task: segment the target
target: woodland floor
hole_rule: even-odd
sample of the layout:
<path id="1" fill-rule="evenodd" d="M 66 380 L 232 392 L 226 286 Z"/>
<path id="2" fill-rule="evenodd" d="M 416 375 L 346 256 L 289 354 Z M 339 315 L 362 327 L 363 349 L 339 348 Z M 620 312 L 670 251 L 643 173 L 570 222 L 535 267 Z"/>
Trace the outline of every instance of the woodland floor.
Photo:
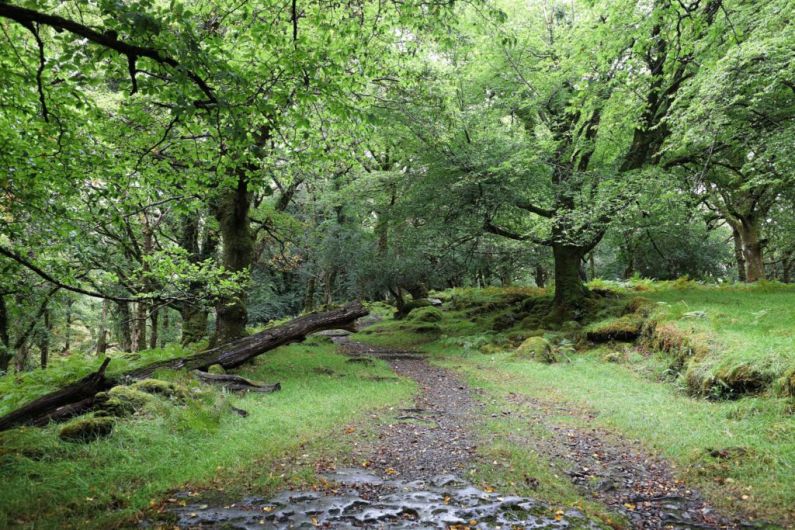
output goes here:
<path id="1" fill-rule="evenodd" d="M 529 498 L 510 496 L 482 484 L 476 486 L 466 479 L 475 474 L 473 466 L 490 465 L 477 455 L 478 444 L 489 444 L 476 427 L 487 415 L 477 391 L 468 387 L 452 370 L 435 366 L 416 353 L 368 345 L 337 337 L 339 351 L 351 357 L 350 362 L 368 363 L 371 356 L 387 361 L 398 376 L 416 381 L 418 388 L 414 403 L 398 410 L 395 416 L 382 423 L 375 438 L 358 442 L 345 467 L 336 463 L 318 466 L 320 485 L 281 493 L 274 497 L 208 501 L 205 494 L 171 510 L 179 527 L 186 528 L 501 528 L 594 528 L 605 525 L 605 521 L 590 520 L 577 510 L 545 504 Z M 675 478 L 670 465 L 656 456 L 643 452 L 638 443 L 594 427 L 562 427 L 559 421 L 551 422 L 548 418 L 577 415 L 580 426 L 588 421 L 588 413 L 516 395 L 511 398 L 510 409 L 490 415 L 533 424 L 543 424 L 553 435 L 528 441 L 519 434 L 511 443 L 534 448 L 569 477 L 582 496 L 606 506 L 606 513 L 616 514 L 613 525 L 643 529 L 662 528 L 734 528 L 746 526 L 740 522 L 720 515 L 705 502 L 699 493 Z M 539 479 L 527 475 L 524 483 L 532 489 Z"/>

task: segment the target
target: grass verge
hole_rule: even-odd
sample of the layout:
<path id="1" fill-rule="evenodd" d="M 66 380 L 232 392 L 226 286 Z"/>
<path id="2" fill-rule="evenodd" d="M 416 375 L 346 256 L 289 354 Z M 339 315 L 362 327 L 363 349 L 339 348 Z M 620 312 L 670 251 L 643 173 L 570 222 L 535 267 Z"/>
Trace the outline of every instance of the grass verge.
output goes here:
<path id="1" fill-rule="evenodd" d="M 317 338 L 301 344 L 283 347 L 259 358 L 256 363 L 239 372 L 250 378 L 282 384 L 282 391 L 274 394 L 227 395 L 213 388 L 203 399 L 193 400 L 187 406 L 165 405 L 163 415 L 138 415 L 118 421 L 111 436 L 85 445 L 59 441 L 56 426 L 41 429 L 23 428 L 3 433 L 0 439 L 0 479 L 3 483 L 3 494 L 0 498 L 0 527 L 57 528 L 112 528 L 128 525 L 152 506 L 156 506 L 166 492 L 179 488 L 212 486 L 232 493 L 245 490 L 250 494 L 267 494 L 312 471 L 311 461 L 285 469 L 278 462 L 289 459 L 300 463 L 308 446 L 317 449 L 312 453 L 329 455 L 344 452 L 347 443 L 335 435 L 348 422 L 364 415 L 368 411 L 397 403 L 412 396 L 413 384 L 393 378 L 390 370 L 384 362 L 368 366 L 346 362 L 346 358 L 335 353 L 333 344 Z M 245 418 L 232 413 L 229 404 L 249 412 Z"/>

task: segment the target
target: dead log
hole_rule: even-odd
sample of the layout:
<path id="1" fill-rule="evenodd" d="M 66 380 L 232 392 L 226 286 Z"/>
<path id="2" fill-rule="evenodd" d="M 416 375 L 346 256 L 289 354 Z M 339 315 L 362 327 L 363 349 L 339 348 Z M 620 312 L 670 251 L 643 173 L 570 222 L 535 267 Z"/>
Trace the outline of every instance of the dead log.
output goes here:
<path id="1" fill-rule="evenodd" d="M 357 319 L 369 313 L 358 301 L 334 310 L 306 315 L 250 336 L 226 343 L 190 356 L 160 361 L 111 377 L 105 377 L 105 370 L 110 359 L 106 358 L 99 370 L 74 383 L 39 398 L 0 418 L 0 431 L 24 424 L 37 425 L 72 414 L 99 392 L 107 390 L 115 386 L 150 377 L 156 371 L 162 369 L 181 369 L 205 371 L 214 364 L 219 364 L 227 369 L 236 367 L 263 353 L 283 345 L 304 340 L 307 335 L 316 331 L 349 327 Z"/>
<path id="2" fill-rule="evenodd" d="M 54 392 L 47 394 L 0 418 L 0 431 L 26 423 L 33 423 L 44 420 L 64 408 L 81 402 L 92 397 L 97 393 L 112 387 L 113 383 L 105 376 L 105 371 L 111 358 L 106 358 L 98 370 L 73 383 Z"/>
<path id="3" fill-rule="evenodd" d="M 253 381 L 240 376 L 229 374 L 214 374 L 198 371 L 194 371 L 196 377 L 205 383 L 216 384 L 230 391 L 245 392 L 254 392 L 271 393 L 281 390 L 281 383 L 267 384 Z"/>

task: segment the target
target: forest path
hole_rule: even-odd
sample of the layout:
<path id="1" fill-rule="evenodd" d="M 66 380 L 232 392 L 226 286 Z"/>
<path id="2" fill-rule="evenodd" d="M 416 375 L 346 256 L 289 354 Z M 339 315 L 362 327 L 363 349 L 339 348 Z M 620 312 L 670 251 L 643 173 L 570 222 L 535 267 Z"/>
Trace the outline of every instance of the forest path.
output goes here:
<path id="1" fill-rule="evenodd" d="M 287 529 L 292 528 L 445 529 L 517 529 L 600 528 L 575 510 L 555 512 L 541 502 L 528 498 L 501 495 L 490 488 L 479 489 L 462 478 L 475 459 L 475 436 L 471 428 L 477 417 L 478 406 L 467 386 L 451 371 L 431 365 L 416 353 L 384 348 L 374 348 L 337 335 L 335 339 L 341 352 L 352 357 L 351 362 L 372 362 L 372 357 L 386 360 L 397 374 L 415 380 L 419 387 L 413 406 L 398 410 L 398 416 L 383 425 L 375 442 L 361 440 L 350 460 L 364 465 L 360 467 L 334 468 L 320 474 L 320 484 L 310 490 L 283 492 L 269 499 L 250 497 L 231 504 L 213 506 L 196 501 L 173 510 L 179 528 Z"/>
<path id="2" fill-rule="evenodd" d="M 434 528 L 455 530 L 497 528 L 597 528 L 577 510 L 557 511 L 534 499 L 502 495 L 487 487 L 479 488 L 465 480 L 476 461 L 478 437 L 472 428 L 485 413 L 474 392 L 451 370 L 432 365 L 419 353 L 357 343 L 340 334 L 332 337 L 341 352 L 351 357 L 350 362 L 372 362 L 372 357 L 386 361 L 398 375 L 414 380 L 419 387 L 412 406 L 400 409 L 394 419 L 383 422 L 375 440 L 360 440 L 349 460 L 362 467 L 332 468 L 320 474 L 320 485 L 307 491 L 286 491 L 270 499 L 250 497 L 224 507 L 193 503 L 176 510 L 179 528 Z M 545 440 L 511 440 L 518 445 L 532 447 L 566 472 L 583 493 L 625 514 L 633 529 L 700 529 L 737 527 L 708 507 L 699 495 L 674 478 L 669 465 L 628 442 L 602 431 L 559 427 L 549 418 L 571 412 L 512 396 L 523 409 L 519 418 L 544 425 L 553 435 Z"/>

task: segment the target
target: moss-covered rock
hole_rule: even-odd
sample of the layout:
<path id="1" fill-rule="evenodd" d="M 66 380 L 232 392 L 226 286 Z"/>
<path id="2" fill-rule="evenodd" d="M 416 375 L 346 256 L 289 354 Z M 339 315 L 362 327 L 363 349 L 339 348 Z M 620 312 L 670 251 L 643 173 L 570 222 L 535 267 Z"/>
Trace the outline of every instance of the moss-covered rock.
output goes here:
<path id="1" fill-rule="evenodd" d="M 691 394 L 713 399 L 735 399 L 746 395 L 757 394 L 765 390 L 773 381 L 772 374 L 750 363 L 744 363 L 715 367 L 705 363 L 690 362 L 684 376 L 685 382 L 688 390 Z"/>
<path id="2" fill-rule="evenodd" d="M 632 297 L 626 304 L 623 310 L 624 315 L 625 314 L 637 313 L 643 316 L 649 316 L 654 308 L 656 307 L 656 303 L 651 299 L 643 297 Z"/>
<path id="3" fill-rule="evenodd" d="M 83 417 L 72 421 L 62 426 L 59 432 L 59 437 L 65 441 L 86 443 L 111 434 L 115 422 L 112 418 L 106 417 Z"/>
<path id="4" fill-rule="evenodd" d="M 516 349 L 512 357 L 513 359 L 522 360 L 532 360 L 545 363 L 553 363 L 558 361 L 556 353 L 553 351 L 552 346 L 549 341 L 542 337 L 529 337 Z"/>
<path id="5" fill-rule="evenodd" d="M 100 402 L 97 415 L 107 416 L 122 417 L 131 415 L 155 403 L 157 399 L 152 395 L 143 391 L 129 386 L 122 385 L 111 388 L 108 392 L 98 393 L 97 398 Z"/>
<path id="6" fill-rule="evenodd" d="M 432 306 L 431 302 L 426 299 L 418 299 L 416 300 L 412 300 L 404 304 L 404 306 L 394 313 L 394 318 L 397 320 L 401 320 L 408 316 L 414 311 L 420 308 L 428 307 Z"/>
<path id="7" fill-rule="evenodd" d="M 423 334 L 432 334 L 441 333 L 441 328 L 438 324 L 432 323 L 419 323 L 409 326 L 408 330 L 414 333 Z"/>
<path id="8" fill-rule="evenodd" d="M 623 352 L 615 351 L 611 351 L 602 355 L 602 360 L 606 362 L 615 363 L 624 363 L 627 359 L 627 355 Z"/>
<path id="9" fill-rule="evenodd" d="M 598 343 L 607 342 L 612 340 L 627 341 L 632 341 L 637 339 L 640 335 L 644 321 L 643 317 L 636 313 L 632 313 L 616 318 L 610 319 L 594 324 L 587 329 L 586 334 L 588 340 Z"/>
<path id="10" fill-rule="evenodd" d="M 134 383 L 130 388 L 154 395 L 158 395 L 169 398 L 184 399 L 188 397 L 189 393 L 186 387 L 172 382 L 149 378 Z M 212 365 L 216 367 L 221 365 Z"/>
<path id="11" fill-rule="evenodd" d="M 443 319 L 443 313 L 439 308 L 431 306 L 426 306 L 414 310 L 409 314 L 408 319 L 414 322 L 434 323 L 439 322 Z"/>
<path id="12" fill-rule="evenodd" d="M 222 375 L 226 373 L 226 370 L 219 364 L 212 364 L 208 369 L 208 373 L 219 375 Z M 323 339 L 330 340 L 328 337 L 322 337 Z"/>

